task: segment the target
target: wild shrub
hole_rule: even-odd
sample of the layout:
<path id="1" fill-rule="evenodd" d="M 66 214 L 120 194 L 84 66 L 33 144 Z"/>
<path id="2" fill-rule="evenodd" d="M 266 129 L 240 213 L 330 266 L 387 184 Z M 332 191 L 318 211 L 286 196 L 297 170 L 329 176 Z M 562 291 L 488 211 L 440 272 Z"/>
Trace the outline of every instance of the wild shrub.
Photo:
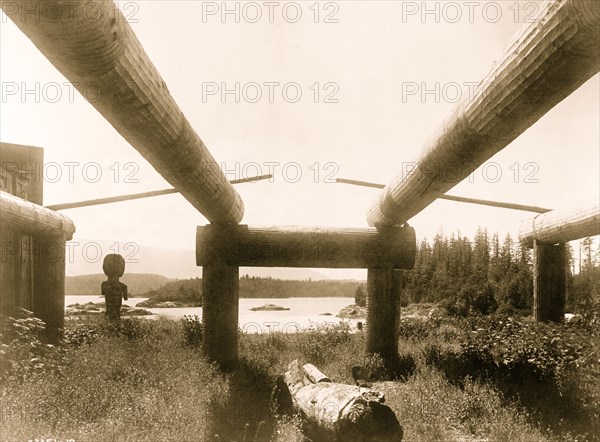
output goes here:
<path id="1" fill-rule="evenodd" d="M 196 315 L 184 315 L 184 317 L 182 320 L 184 334 L 184 338 L 186 345 L 197 347 L 201 345 L 203 337 L 203 325 L 200 318 Z"/>
<path id="2" fill-rule="evenodd" d="M 297 346 L 304 359 L 316 365 L 323 364 L 335 358 L 340 352 L 345 344 L 351 343 L 352 337 L 350 330 L 350 326 L 348 322 L 343 321 L 338 324 L 318 323 L 311 322 L 309 328 L 304 332 L 297 336 Z"/>
<path id="3" fill-rule="evenodd" d="M 41 319 L 34 317 L 32 312 L 24 309 L 19 309 L 17 318 L 11 317 L 3 319 L 3 333 L 0 337 L 0 380 L 3 385 L 9 382 L 21 382 L 27 379 L 41 376 L 52 371 L 58 372 L 61 368 L 62 356 L 61 350 L 52 344 L 45 342 L 46 332 L 46 325 Z"/>

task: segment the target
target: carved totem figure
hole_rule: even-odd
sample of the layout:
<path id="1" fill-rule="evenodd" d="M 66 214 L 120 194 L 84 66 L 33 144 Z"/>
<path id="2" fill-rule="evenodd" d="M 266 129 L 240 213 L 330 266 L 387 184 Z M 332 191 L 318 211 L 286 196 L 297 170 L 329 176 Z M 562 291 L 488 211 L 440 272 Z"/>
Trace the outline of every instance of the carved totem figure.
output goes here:
<path id="1" fill-rule="evenodd" d="M 109 280 L 103 282 L 101 286 L 102 294 L 105 298 L 106 312 L 106 318 L 113 320 L 119 320 L 122 302 L 122 299 L 127 300 L 127 286 L 118 280 L 124 274 L 125 266 L 124 258 L 118 254 L 108 254 L 103 261 L 103 271 Z"/>

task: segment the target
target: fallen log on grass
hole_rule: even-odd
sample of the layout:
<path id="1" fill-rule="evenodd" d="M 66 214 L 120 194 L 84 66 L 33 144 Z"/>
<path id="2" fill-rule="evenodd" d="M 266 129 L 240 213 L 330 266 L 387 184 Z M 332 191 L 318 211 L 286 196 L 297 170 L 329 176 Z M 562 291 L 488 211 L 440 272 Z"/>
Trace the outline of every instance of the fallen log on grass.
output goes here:
<path id="1" fill-rule="evenodd" d="M 351 385 L 334 383 L 310 363 L 301 367 L 296 359 L 288 365 L 288 370 L 284 376 L 279 377 L 273 394 L 274 406 L 279 413 L 288 414 L 295 412 L 300 414 L 302 421 L 302 432 L 306 437 L 316 441 L 402 441 L 403 431 L 393 411 L 385 403 L 384 394 L 368 388 Z"/>

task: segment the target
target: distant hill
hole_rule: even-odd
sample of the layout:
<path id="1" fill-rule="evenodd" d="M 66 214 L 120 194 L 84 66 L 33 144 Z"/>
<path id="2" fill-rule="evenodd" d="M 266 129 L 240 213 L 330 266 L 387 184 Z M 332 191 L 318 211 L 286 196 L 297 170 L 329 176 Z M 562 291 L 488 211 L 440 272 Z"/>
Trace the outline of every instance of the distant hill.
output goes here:
<path id="1" fill-rule="evenodd" d="M 157 248 L 136 243 L 134 249 L 131 244 L 120 243 L 112 241 L 75 238 L 70 242 L 72 251 L 66 264 L 66 272 L 68 276 L 97 274 L 102 272 L 102 261 L 101 257 L 93 261 L 86 257 L 82 252 L 84 248 L 93 245 L 89 250 L 102 250 L 102 255 L 113 253 L 117 250 L 126 258 L 125 277 L 130 273 L 164 275 L 170 278 L 179 279 L 202 277 L 202 268 L 196 265 L 195 250 L 184 250 Z M 254 268 L 240 267 L 240 274 L 258 277 L 269 277 L 290 280 L 324 280 L 330 278 L 314 270 L 299 268 Z"/>
<path id="2" fill-rule="evenodd" d="M 155 290 L 174 280 L 157 274 L 146 274 L 126 273 L 120 280 L 128 286 L 128 292 L 131 297 L 143 294 Z M 91 274 L 89 275 L 67 276 L 65 282 L 65 295 L 101 295 L 101 283 L 108 278 L 103 274 Z"/>

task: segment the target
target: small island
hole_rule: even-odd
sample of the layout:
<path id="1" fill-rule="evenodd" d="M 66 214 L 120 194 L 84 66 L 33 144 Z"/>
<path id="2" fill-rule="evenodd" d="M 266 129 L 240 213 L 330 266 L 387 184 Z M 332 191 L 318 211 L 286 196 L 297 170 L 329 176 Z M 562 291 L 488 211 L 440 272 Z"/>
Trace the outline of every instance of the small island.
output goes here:
<path id="1" fill-rule="evenodd" d="M 265 305 L 258 307 L 254 307 L 249 310 L 254 311 L 283 311 L 290 310 L 290 308 L 289 308 L 278 306 L 274 304 L 265 304 Z"/>

